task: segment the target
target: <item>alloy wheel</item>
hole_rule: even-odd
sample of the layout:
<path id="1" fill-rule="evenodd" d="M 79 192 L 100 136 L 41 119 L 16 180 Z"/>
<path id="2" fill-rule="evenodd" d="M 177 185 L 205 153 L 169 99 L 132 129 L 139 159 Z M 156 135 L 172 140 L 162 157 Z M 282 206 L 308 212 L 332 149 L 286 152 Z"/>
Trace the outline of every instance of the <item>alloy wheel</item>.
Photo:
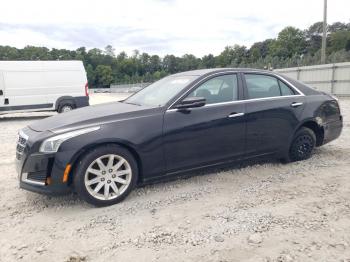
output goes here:
<path id="1" fill-rule="evenodd" d="M 85 173 L 84 179 L 84 183 L 87 190 L 90 195 L 95 198 L 101 200 L 111 200 L 116 198 L 125 192 L 129 186 L 131 182 L 132 174 L 131 166 L 126 159 L 119 155 L 113 154 L 108 154 L 97 158 L 90 164 Z"/>

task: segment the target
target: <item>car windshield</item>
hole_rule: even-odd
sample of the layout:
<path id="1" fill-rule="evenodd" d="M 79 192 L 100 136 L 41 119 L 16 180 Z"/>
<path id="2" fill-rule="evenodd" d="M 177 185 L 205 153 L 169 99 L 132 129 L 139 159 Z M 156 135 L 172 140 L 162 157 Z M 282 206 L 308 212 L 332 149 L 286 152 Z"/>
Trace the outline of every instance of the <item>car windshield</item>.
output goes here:
<path id="1" fill-rule="evenodd" d="M 198 76 L 168 76 L 146 87 L 124 101 L 124 103 L 135 104 L 139 105 L 152 106 L 163 106 L 182 90 Z"/>

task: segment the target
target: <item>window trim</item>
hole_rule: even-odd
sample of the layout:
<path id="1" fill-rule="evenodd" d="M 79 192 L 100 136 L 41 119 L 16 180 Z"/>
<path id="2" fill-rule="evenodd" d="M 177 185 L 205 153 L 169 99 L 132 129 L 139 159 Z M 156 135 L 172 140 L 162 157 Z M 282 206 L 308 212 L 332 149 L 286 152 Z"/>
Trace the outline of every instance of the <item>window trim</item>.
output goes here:
<path id="1" fill-rule="evenodd" d="M 290 86 L 284 83 L 284 82 L 279 79 L 277 79 L 278 84 L 280 91 L 282 97 L 283 95 L 282 90 L 281 83 L 285 85 L 290 91 L 291 89 L 291 91 L 293 94 L 294 95 L 296 94 L 295 90 L 290 87 L 288 87 Z"/>
<path id="2" fill-rule="evenodd" d="M 287 98 L 298 97 L 302 97 L 306 95 L 303 95 L 298 94 L 296 95 L 283 96 L 267 97 L 263 98 L 245 99 L 239 100 L 226 102 L 222 102 L 210 104 L 207 104 L 202 107 L 194 108 L 192 109 L 199 109 L 207 107 L 211 107 L 225 105 L 233 104 L 246 103 L 258 101 L 269 100 L 275 100 Z M 169 108 L 171 109 L 167 109 L 166 112 L 174 112 L 179 110 L 175 108 Z"/>
<path id="3" fill-rule="evenodd" d="M 262 72 L 246 71 L 247 72 L 242 72 L 243 83 L 244 87 L 244 99 L 249 100 L 263 99 L 267 98 L 284 97 L 290 97 L 299 96 L 297 95 L 305 96 L 301 91 L 284 78 L 281 76 L 271 73 L 272 74 Z M 274 77 L 277 81 L 277 83 L 279 87 L 281 95 L 279 96 L 273 96 L 258 98 L 249 98 L 248 91 L 248 89 L 246 80 L 245 75 L 249 75 L 247 74 L 260 75 Z M 294 92 L 294 95 L 283 96 L 281 92 L 280 86 L 278 82 L 279 81 L 280 81 L 287 85 L 287 87 L 291 88 Z"/>
<path id="4" fill-rule="evenodd" d="M 203 107 L 219 106 L 223 105 L 241 103 L 258 101 L 267 100 L 271 100 L 287 98 L 294 97 L 300 97 L 305 96 L 305 94 L 283 77 L 272 72 L 270 73 L 261 72 L 253 71 L 226 71 L 222 72 L 218 72 L 207 76 L 195 83 L 186 91 L 172 103 L 167 107 L 166 112 L 174 112 L 179 110 L 172 107 L 175 105 L 190 93 L 193 89 L 197 87 L 207 80 L 216 76 L 228 74 L 236 74 L 238 81 L 238 88 L 239 92 L 238 97 L 239 99 L 235 101 L 224 102 L 209 104 L 204 105 Z M 253 98 L 251 99 L 247 98 L 246 91 L 247 93 L 246 87 L 245 74 L 257 74 L 271 76 L 276 78 L 280 80 L 295 91 L 296 91 L 296 94 L 288 96 L 279 96 L 259 98 Z M 243 94 L 240 93 L 243 91 Z"/>

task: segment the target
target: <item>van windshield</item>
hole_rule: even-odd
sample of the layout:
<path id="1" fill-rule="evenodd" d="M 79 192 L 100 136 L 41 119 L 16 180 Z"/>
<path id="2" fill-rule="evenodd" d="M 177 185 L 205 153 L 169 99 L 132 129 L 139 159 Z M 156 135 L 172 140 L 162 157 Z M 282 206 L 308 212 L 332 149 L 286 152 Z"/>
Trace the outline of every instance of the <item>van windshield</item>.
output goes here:
<path id="1" fill-rule="evenodd" d="M 158 106 L 160 107 L 166 105 L 169 101 L 189 84 L 199 76 L 168 76 L 146 87 L 130 97 L 123 102 L 133 104 L 149 106 Z"/>

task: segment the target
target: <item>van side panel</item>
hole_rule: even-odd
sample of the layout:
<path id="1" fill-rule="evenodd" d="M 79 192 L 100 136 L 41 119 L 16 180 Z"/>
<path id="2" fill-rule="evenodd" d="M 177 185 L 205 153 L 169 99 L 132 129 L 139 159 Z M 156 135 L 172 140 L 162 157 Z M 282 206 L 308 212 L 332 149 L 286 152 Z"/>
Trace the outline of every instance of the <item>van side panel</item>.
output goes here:
<path id="1" fill-rule="evenodd" d="M 3 73 L 4 77 L 4 81 L 6 88 L 6 92 L 5 97 L 8 102 L 6 106 L 8 106 L 10 110 L 20 110 L 40 108 L 47 108 L 49 109 L 53 107 L 53 104 L 48 102 L 46 92 L 46 85 L 45 80 L 43 77 L 42 72 L 38 71 L 7 71 Z"/>
<path id="2" fill-rule="evenodd" d="M 60 99 L 61 100 L 65 97 L 69 97 L 76 107 L 81 106 L 75 102 L 75 98 L 85 97 L 85 86 L 87 82 L 85 71 L 81 70 L 61 70 L 59 71 L 54 71 L 44 72 L 45 80 L 46 78 L 47 88 L 46 90 L 48 102 L 54 104 L 56 109 Z"/>
<path id="3" fill-rule="evenodd" d="M 82 61 L 0 61 L 0 71 L 3 75 L 3 83 L 5 91 L 3 96 L 0 96 L 0 112 L 21 111 L 34 111 L 57 110 L 58 102 L 67 97 L 73 101 L 75 107 L 80 107 L 89 105 L 89 100 L 85 93 L 85 87 L 87 79 L 85 70 Z"/>

